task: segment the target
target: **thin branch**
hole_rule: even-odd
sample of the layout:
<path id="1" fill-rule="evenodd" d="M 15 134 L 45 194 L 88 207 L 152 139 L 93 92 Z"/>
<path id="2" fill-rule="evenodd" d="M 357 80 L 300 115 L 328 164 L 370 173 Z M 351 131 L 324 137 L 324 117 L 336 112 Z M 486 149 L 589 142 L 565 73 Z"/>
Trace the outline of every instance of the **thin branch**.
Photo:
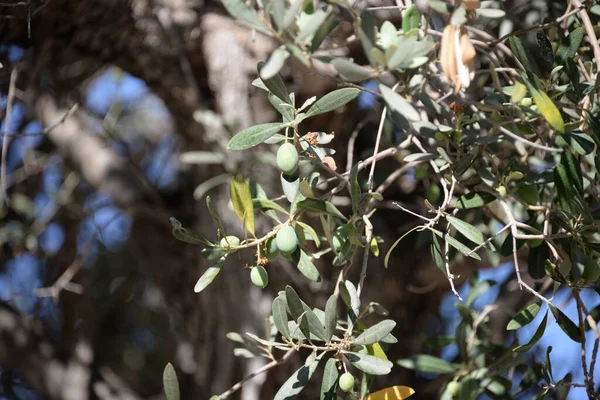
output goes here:
<path id="1" fill-rule="evenodd" d="M 18 73 L 18 67 L 14 67 L 11 72 L 8 94 L 5 123 L 4 127 L 3 136 L 1 157 L 0 166 L 0 177 L 2 194 L 7 205 L 10 205 L 10 198 L 9 200 L 6 187 L 7 183 L 6 164 L 7 159 L 8 147 L 10 143 L 8 132 L 11 126 L 12 114 L 12 109 L 16 84 Z"/>
<path id="2" fill-rule="evenodd" d="M 238 390 L 248 381 L 259 375 L 272 369 L 277 366 L 283 364 L 288 361 L 291 356 L 297 352 L 294 350 L 290 350 L 286 352 L 282 358 L 278 360 L 274 360 L 248 375 L 241 380 L 219 396 L 221 398 L 227 398 Z"/>

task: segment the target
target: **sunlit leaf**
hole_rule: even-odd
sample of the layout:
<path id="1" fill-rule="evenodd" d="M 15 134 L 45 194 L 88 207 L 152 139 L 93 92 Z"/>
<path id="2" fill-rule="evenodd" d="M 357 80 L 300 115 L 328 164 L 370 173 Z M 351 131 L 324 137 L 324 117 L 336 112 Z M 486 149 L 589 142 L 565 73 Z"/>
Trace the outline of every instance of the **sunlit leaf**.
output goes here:
<path id="1" fill-rule="evenodd" d="M 244 224 L 246 229 L 253 235 L 255 234 L 254 209 L 253 203 L 248 182 L 244 180 L 240 173 L 230 179 L 230 196 L 234 210 L 240 219 Z"/>
<path id="2" fill-rule="evenodd" d="M 199 293 L 204 290 L 208 286 L 209 286 L 220 272 L 222 268 L 225 261 L 225 257 L 221 257 L 215 265 L 208 268 L 199 279 L 196 284 L 194 288 L 194 292 Z"/>
<path id="3" fill-rule="evenodd" d="M 374 356 L 370 355 L 346 351 L 341 351 L 344 355 L 350 362 L 353 366 L 362 371 L 372 375 L 385 375 L 391 372 L 391 368 L 393 367 L 393 363 L 387 360 L 384 360 Z"/>
<path id="4" fill-rule="evenodd" d="M 485 239 L 480 230 L 479 230 L 472 225 L 464 221 L 450 215 L 447 215 L 446 217 L 448 221 L 454 228 L 468 239 L 477 244 L 480 245 L 484 244 Z"/>
<path id="5" fill-rule="evenodd" d="M 262 80 L 261 81 L 266 88 L 274 95 L 284 102 L 291 105 L 292 103 L 290 96 L 284 83 L 281 77 L 277 74 L 276 74 L 268 79 Z M 257 70 L 260 77 L 261 72 L 265 65 L 265 62 L 260 61 L 257 66 Z"/>
<path id="6" fill-rule="evenodd" d="M 319 272 L 309 256 L 301 249 L 300 255 L 300 259 L 297 266 L 298 269 L 305 277 L 314 282 L 319 282 L 321 279 Z"/>
<path id="7" fill-rule="evenodd" d="M 543 90 L 538 90 L 533 84 L 528 84 L 529 91 L 532 93 L 533 100 L 538 107 L 541 114 L 546 120 L 550 125 L 551 127 L 560 133 L 565 133 L 564 121 L 561 115 L 559 110 L 554 103 Z"/>
<path id="8" fill-rule="evenodd" d="M 332 357 L 327 362 L 324 369 L 322 381 L 321 388 L 320 400 L 337 400 L 337 390 L 339 374 L 337 368 L 336 363 L 337 365 L 336 359 Z"/>
<path id="9" fill-rule="evenodd" d="M 318 100 L 310 107 L 305 116 L 307 118 L 332 111 L 346 104 L 356 98 L 360 93 L 360 89 L 354 88 L 342 88 L 329 93 Z"/>
<path id="10" fill-rule="evenodd" d="M 321 358 L 315 358 L 312 362 L 299 368 L 281 387 L 275 395 L 273 400 L 289 400 L 295 398 L 305 387 L 315 371 Z"/>
<path id="11" fill-rule="evenodd" d="M 168 363 L 165 368 L 163 372 L 163 384 L 165 395 L 167 400 L 180 400 L 180 391 L 177 376 L 174 368 L 171 363 Z"/>
<path id="12" fill-rule="evenodd" d="M 248 7 L 243 1 L 239 0 L 221 0 L 221 2 L 224 6 L 228 13 L 232 16 L 238 21 L 243 23 L 251 28 L 255 29 L 260 32 L 270 35 L 269 31 L 264 24 L 260 19 L 258 15 L 254 9 Z"/>
<path id="13" fill-rule="evenodd" d="M 360 345 L 372 344 L 378 342 L 390 333 L 396 325 L 396 322 L 392 320 L 384 320 L 370 327 L 364 331 L 357 337 L 353 340 L 353 344 Z"/>
<path id="14" fill-rule="evenodd" d="M 276 76 L 283 66 L 286 60 L 290 54 L 284 47 L 280 47 L 273 51 L 267 61 L 264 65 L 260 70 L 260 76 L 264 83 L 265 82 L 272 78 Z"/>
<path id="15" fill-rule="evenodd" d="M 539 312 L 541 308 L 541 301 L 531 304 L 517 314 L 508 324 L 506 330 L 514 330 L 519 329 L 533 321 Z"/>
<path id="16" fill-rule="evenodd" d="M 415 392 L 412 388 L 405 386 L 392 386 L 394 387 L 389 387 L 370 394 L 364 400 L 402 400 L 406 399 L 414 394 Z"/>
<path id="17" fill-rule="evenodd" d="M 446 234 L 432 228 L 428 228 L 439 237 L 446 241 L 450 245 L 463 254 L 473 258 L 480 261 L 481 260 L 480 256 L 476 253 L 471 251 L 472 250 L 454 238 Z"/>
<path id="18" fill-rule="evenodd" d="M 402 97 L 401 95 L 390 88 L 384 85 L 380 84 L 379 89 L 386 103 L 390 109 L 398 113 L 410 121 L 418 121 L 421 119 L 419 114 L 412 104 Z"/>
<path id="19" fill-rule="evenodd" d="M 227 145 L 227 150 L 245 150 L 262 143 L 269 138 L 285 128 L 286 124 L 278 122 L 276 123 L 268 123 L 256 125 L 243 130 L 231 138 Z"/>

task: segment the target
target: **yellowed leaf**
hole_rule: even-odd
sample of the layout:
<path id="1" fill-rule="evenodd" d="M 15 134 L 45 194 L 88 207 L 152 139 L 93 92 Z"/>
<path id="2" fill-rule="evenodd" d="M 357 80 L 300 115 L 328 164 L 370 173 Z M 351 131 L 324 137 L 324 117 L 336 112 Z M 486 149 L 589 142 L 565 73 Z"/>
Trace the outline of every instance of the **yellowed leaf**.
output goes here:
<path id="1" fill-rule="evenodd" d="M 231 178 L 229 187 L 230 191 L 230 197 L 234 209 L 239 218 L 244 224 L 245 228 L 253 235 L 255 234 L 254 210 L 248 181 L 244 180 L 240 173 Z"/>
<path id="2" fill-rule="evenodd" d="M 528 86 L 532 96 L 534 102 L 538 107 L 541 114 L 543 116 L 553 129 L 560 133 L 564 133 L 564 120 L 563 120 L 559 110 L 553 102 L 546 93 L 536 88 L 531 83 Z"/>
<path id="3" fill-rule="evenodd" d="M 412 396 L 415 392 L 412 388 L 405 386 L 394 386 L 376 392 L 369 395 L 364 400 L 402 400 Z"/>

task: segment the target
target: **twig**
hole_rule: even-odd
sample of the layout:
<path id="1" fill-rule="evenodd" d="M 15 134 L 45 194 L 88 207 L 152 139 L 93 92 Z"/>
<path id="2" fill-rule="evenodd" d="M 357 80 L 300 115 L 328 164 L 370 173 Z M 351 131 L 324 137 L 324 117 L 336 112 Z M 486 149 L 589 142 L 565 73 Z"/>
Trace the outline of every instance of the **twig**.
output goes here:
<path id="1" fill-rule="evenodd" d="M 586 338 L 584 322 L 584 317 L 583 304 L 578 289 L 574 289 L 572 290 L 577 306 L 577 312 L 579 323 L 579 328 L 581 343 L 581 356 L 584 379 L 586 386 L 586 391 L 590 399 L 594 399 L 596 398 L 593 381 L 590 376 L 587 364 L 586 349 Z"/>
<path id="2" fill-rule="evenodd" d="M 6 166 L 8 147 L 10 143 L 9 136 L 8 136 L 11 124 L 14 95 L 18 73 L 18 67 L 14 67 L 11 72 L 8 94 L 6 113 L 5 124 L 3 134 L 2 149 L 0 165 L 0 177 L 2 193 L 4 200 L 7 205 L 10 205 L 10 200 L 8 197 L 6 186 L 7 185 Z"/>
<path id="3" fill-rule="evenodd" d="M 245 377 L 226 391 L 222 393 L 219 397 L 222 398 L 226 398 L 238 390 L 248 381 L 261 374 L 270 370 L 271 369 L 288 361 L 295 352 L 295 350 L 288 350 L 281 359 L 272 361 L 255 371 Z"/>
<path id="4" fill-rule="evenodd" d="M 548 147 L 528 140 L 516 134 L 502 126 L 498 124 L 498 127 L 502 133 L 526 144 L 537 149 L 550 152 L 559 152 L 557 153 L 563 152 L 563 149 Z"/>

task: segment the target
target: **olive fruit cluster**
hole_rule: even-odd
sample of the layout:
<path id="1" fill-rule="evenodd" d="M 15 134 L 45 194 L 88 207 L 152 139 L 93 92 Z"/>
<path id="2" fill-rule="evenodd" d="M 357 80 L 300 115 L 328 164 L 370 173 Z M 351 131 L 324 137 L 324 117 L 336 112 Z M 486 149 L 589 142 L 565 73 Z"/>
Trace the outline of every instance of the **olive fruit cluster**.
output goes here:
<path id="1" fill-rule="evenodd" d="M 296 170 L 298 166 L 299 160 L 299 156 L 297 151 L 295 147 L 292 143 L 285 143 L 278 149 L 277 156 L 277 165 L 280 170 L 284 173 L 289 175 L 293 174 Z"/>

